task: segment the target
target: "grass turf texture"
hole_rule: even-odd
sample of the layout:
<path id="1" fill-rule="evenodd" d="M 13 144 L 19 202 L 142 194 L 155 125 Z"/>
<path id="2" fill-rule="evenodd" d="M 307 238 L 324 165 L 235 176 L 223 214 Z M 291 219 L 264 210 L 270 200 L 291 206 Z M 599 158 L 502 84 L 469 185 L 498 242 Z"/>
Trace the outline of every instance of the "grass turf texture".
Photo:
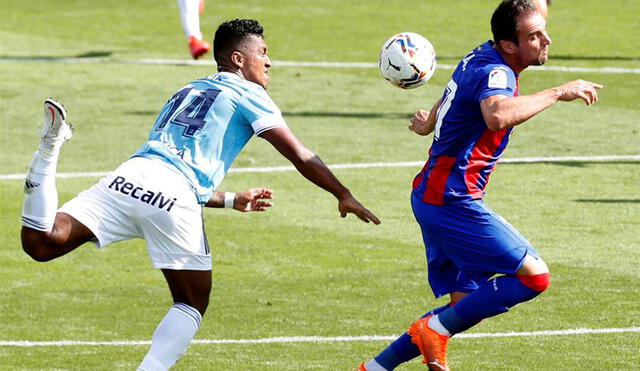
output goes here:
<path id="1" fill-rule="evenodd" d="M 225 210 L 206 210 L 207 230 L 214 254 L 214 287 L 211 306 L 197 339 L 257 338 L 279 336 L 345 336 L 398 334 L 421 313 L 437 304 L 426 286 L 424 252 L 408 201 L 411 180 L 418 168 L 340 170 L 336 172 L 355 194 L 384 220 L 381 226 L 364 225 L 352 217 L 339 220 L 334 199 L 294 173 L 230 174 L 221 189 L 267 186 L 276 190 L 275 208 L 264 214 L 246 215 Z M 553 287 L 539 298 L 480 325 L 473 332 L 530 331 L 577 328 L 638 327 L 638 300 L 639 163 L 603 164 L 567 163 L 499 166 L 492 178 L 486 203 L 511 221 L 539 250 L 552 269 Z M 171 303 L 160 273 L 150 268 L 143 241 L 132 241 L 97 251 L 88 246 L 47 265 L 31 262 L 19 249 L 19 218 L 22 200 L 22 182 L 0 180 L 0 258 L 4 265 L 0 275 L 0 340 L 147 340 Z M 142 143 L 155 116 L 168 97 L 188 80 L 211 73 L 211 67 L 143 66 L 2 61 L 1 67 L 0 114 L 2 173 L 23 173 L 37 144 L 35 127 L 41 120 L 43 99 L 53 94 L 68 106 L 70 121 L 79 128 L 61 156 L 59 171 L 110 171 Z M 408 13 L 433 15 L 428 17 L 408 17 L 404 2 L 324 2 L 280 1 L 277 6 L 250 1 L 208 4 L 202 30 L 209 35 L 220 21 L 235 17 L 258 17 L 265 26 L 273 60 L 375 62 L 380 44 L 393 32 L 409 30 L 427 35 L 447 64 L 489 37 L 488 20 L 494 1 L 422 2 Z M 375 69 L 274 68 L 270 91 L 296 134 L 328 163 L 423 160 L 429 140 L 406 132 L 407 118 L 418 108 L 427 108 L 440 95 L 451 71 L 438 70 L 430 84 L 414 91 L 403 91 L 386 84 Z M 0 57 L 104 56 L 118 58 L 186 58 L 187 52 L 174 1 L 128 3 L 119 1 L 4 2 L 0 18 Z M 559 103 L 516 130 L 507 151 L 507 157 L 638 154 L 638 75 L 524 71 L 521 82 L 523 95 L 579 77 L 606 85 L 596 106 L 585 108 L 582 103 Z M 501 369 L 633 369 L 638 363 L 639 333 L 456 340 L 451 345 L 451 363 L 456 370 Z M 639 67 L 636 2 L 561 1 L 550 8 L 551 65 Z M 193 345 L 175 368 L 179 370 L 284 370 L 315 369 L 350 370 L 382 349 L 387 341 L 340 343 Z M 144 355 L 147 346 L 105 347 L 31 348 L 0 347 L 0 369 L 133 369 Z M 282 165 L 287 163 L 261 139 L 253 139 L 233 167 Z M 61 203 L 94 183 L 96 179 L 65 179 L 57 181 Z M 424 369 L 416 360 L 401 369 Z"/>

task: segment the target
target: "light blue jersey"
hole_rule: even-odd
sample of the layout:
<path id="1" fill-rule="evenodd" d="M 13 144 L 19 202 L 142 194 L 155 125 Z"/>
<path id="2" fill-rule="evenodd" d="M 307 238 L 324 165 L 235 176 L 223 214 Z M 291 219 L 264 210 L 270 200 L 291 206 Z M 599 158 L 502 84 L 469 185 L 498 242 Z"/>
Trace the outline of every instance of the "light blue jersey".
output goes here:
<path id="1" fill-rule="evenodd" d="M 233 161 L 252 136 L 276 127 L 287 127 L 279 109 L 266 92 L 260 85 L 243 79 L 234 74 L 222 72 L 191 82 L 171 97 L 163 108 L 154 124 L 147 141 L 132 157 L 158 157 L 172 164 L 181 171 L 193 186 L 200 203 L 205 204 L 210 198 L 214 190 L 219 186 Z"/>

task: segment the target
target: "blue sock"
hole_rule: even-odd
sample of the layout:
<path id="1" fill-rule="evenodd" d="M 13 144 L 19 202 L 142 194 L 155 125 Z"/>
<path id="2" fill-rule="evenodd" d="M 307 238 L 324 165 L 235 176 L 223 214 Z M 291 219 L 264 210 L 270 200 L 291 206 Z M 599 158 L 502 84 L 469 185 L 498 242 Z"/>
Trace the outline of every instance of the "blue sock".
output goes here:
<path id="1" fill-rule="evenodd" d="M 379 364 L 388 370 L 392 370 L 400 364 L 408 361 L 416 357 L 420 356 L 421 353 L 416 345 L 412 343 L 410 336 L 406 332 L 399 337 L 379 354 L 375 359 Z M 438 314 L 450 307 L 449 304 L 436 308 L 420 317 L 422 318 L 430 314 Z"/>
<path id="2" fill-rule="evenodd" d="M 530 300 L 539 295 L 541 291 L 536 291 L 524 285 L 520 279 L 512 275 L 507 275 L 495 278 L 488 281 L 470 294 L 458 302 L 455 306 L 441 312 L 438 317 L 443 326 L 452 334 L 461 332 L 473 326 L 485 318 L 491 317 L 508 311 L 510 307 L 522 302 Z"/>

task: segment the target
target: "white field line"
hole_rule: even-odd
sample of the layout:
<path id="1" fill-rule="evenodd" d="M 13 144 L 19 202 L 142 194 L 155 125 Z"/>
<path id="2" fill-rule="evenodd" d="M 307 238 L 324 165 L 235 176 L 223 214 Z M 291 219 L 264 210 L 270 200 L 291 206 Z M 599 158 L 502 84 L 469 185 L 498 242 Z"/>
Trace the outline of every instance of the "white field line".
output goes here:
<path id="1" fill-rule="evenodd" d="M 136 59 L 92 57 L 85 58 L 69 57 L 0 57 L 0 62 L 44 62 L 78 64 L 130 64 L 153 65 L 193 65 L 214 66 L 215 62 L 211 60 L 163 59 Z M 329 62 L 293 61 L 272 61 L 273 67 L 305 67 L 328 68 L 378 68 L 378 64 L 371 62 Z M 640 68 L 598 67 L 593 68 L 589 67 L 565 66 L 540 66 L 538 67 L 531 67 L 531 70 L 541 71 L 577 72 L 594 73 L 617 74 L 623 73 L 632 74 L 640 74 Z M 453 70 L 457 65 L 443 64 L 438 64 L 437 68 L 447 70 Z"/>
<path id="2" fill-rule="evenodd" d="M 341 342 L 359 342 L 382 341 L 391 341 L 397 338 L 397 336 L 366 335 L 368 336 L 342 336 L 330 337 L 308 336 L 278 337 L 251 339 L 194 339 L 191 344 L 256 344 L 279 343 L 313 343 L 326 342 L 330 343 Z M 632 327 L 628 328 L 613 328 L 591 329 L 584 328 L 561 330 L 552 330 L 525 332 L 481 333 L 458 334 L 456 338 L 474 339 L 481 338 L 522 337 L 547 336 L 559 336 L 578 335 L 624 333 L 636 333 L 640 332 L 640 327 Z M 126 346 L 149 345 L 152 341 L 89 341 L 61 340 L 59 341 L 0 341 L 0 346 L 29 347 L 68 346 Z"/>
<path id="3" fill-rule="evenodd" d="M 640 162 L 640 155 L 611 155 L 607 156 L 575 156 L 553 157 L 534 157 L 512 158 L 505 158 L 500 160 L 501 163 L 511 164 L 524 163 L 549 163 L 578 162 L 601 163 L 625 161 Z M 420 167 L 424 165 L 425 161 L 409 161 L 405 162 L 389 162 L 355 163 L 339 164 L 327 165 L 331 169 L 350 169 L 373 168 L 406 167 Z M 247 173 L 278 172 L 294 171 L 295 169 L 292 165 L 286 166 L 260 167 L 231 168 L 228 172 Z M 81 178 L 100 177 L 105 176 L 109 172 L 76 172 L 74 173 L 58 173 L 56 178 Z M 24 180 L 27 174 L 21 173 L 19 174 L 0 174 L 0 180 Z"/>

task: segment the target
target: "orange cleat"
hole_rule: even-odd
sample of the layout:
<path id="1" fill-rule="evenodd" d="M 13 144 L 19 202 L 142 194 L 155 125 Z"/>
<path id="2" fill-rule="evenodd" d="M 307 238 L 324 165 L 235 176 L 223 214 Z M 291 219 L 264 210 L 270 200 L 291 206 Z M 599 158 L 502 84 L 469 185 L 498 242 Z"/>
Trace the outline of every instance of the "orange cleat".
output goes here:
<path id="1" fill-rule="evenodd" d="M 190 52 L 193 58 L 197 59 L 210 50 L 211 48 L 210 44 L 204 40 L 200 40 L 193 36 L 189 36 L 189 44 Z"/>
<path id="2" fill-rule="evenodd" d="M 364 362 L 360 364 L 358 368 L 358 371 L 367 371 L 366 367 L 365 366 Z"/>
<path id="3" fill-rule="evenodd" d="M 433 371 L 448 371 L 450 370 L 447 364 L 447 358 L 446 349 L 449 336 L 440 334 L 428 326 L 428 320 L 434 315 L 430 315 L 414 322 L 409 328 L 407 332 L 411 337 L 412 342 L 417 345 L 423 357 L 423 362 Z"/>

